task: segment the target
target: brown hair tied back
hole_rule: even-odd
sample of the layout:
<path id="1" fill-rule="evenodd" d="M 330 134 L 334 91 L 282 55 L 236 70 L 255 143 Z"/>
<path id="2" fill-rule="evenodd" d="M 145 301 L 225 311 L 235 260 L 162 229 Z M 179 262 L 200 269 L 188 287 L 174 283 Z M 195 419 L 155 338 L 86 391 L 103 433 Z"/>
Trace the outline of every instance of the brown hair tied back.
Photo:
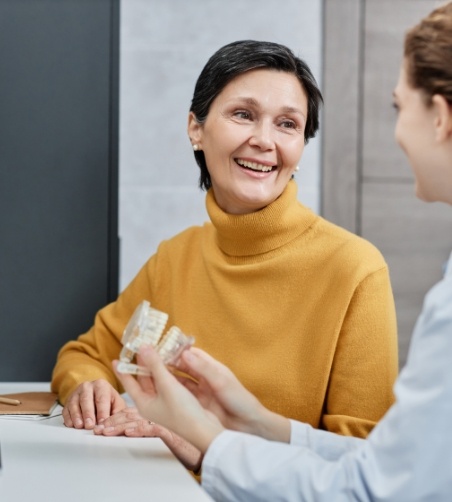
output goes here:
<path id="1" fill-rule="evenodd" d="M 432 97 L 436 94 L 441 94 L 452 106 L 452 1 L 434 10 L 419 23 L 408 31 L 405 38 L 404 54 L 407 65 L 406 69 L 410 85 L 415 88 L 423 90 L 425 95 L 427 104 L 431 103 Z"/>

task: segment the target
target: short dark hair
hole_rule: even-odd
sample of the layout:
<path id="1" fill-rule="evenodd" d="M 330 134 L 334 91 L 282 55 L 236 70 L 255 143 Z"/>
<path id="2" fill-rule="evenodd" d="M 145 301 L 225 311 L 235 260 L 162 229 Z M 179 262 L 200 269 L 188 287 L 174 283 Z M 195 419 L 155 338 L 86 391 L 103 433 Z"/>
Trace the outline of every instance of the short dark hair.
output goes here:
<path id="1" fill-rule="evenodd" d="M 236 77 L 248 71 L 256 69 L 270 69 L 289 73 L 296 76 L 307 95 L 308 101 L 308 112 L 304 135 L 306 144 L 310 138 L 314 137 L 319 127 L 319 111 L 323 98 L 316 81 L 308 65 L 301 59 L 295 56 L 293 52 L 286 46 L 273 42 L 250 40 L 243 40 L 230 43 L 217 50 L 210 58 L 199 75 L 195 87 L 190 110 L 195 115 L 197 122 L 201 124 L 205 122 L 211 105 L 215 98 L 219 95 L 226 85 Z M 194 154 L 201 171 L 199 182 L 200 189 L 208 190 L 211 186 L 211 179 L 207 167 L 203 151 L 195 151 Z"/>

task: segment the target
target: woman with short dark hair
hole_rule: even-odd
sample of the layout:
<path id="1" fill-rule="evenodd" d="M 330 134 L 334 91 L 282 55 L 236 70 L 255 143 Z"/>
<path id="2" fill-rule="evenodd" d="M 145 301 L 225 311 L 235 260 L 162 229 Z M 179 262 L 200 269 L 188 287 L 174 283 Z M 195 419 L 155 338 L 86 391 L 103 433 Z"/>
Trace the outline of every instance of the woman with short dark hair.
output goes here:
<path id="1" fill-rule="evenodd" d="M 392 386 L 398 371 L 395 310 L 387 266 L 379 251 L 369 242 L 321 218 L 298 201 L 295 175 L 307 141 L 318 129 L 321 94 L 307 65 L 287 48 L 277 43 L 243 40 L 220 48 L 209 60 L 197 81 L 188 120 L 188 135 L 201 170 L 200 186 L 207 189 L 206 206 L 211 222 L 190 228 L 162 244 L 116 301 L 99 311 L 91 330 L 61 348 L 51 384 L 64 405 L 64 423 L 70 427 L 94 429 L 96 433 L 160 436 L 188 467 L 197 467 L 201 457 L 162 427 L 141 418 L 136 411 L 127 409 L 118 391 L 122 390 L 110 364 L 120 354 L 122 332 L 137 305 L 145 299 L 156 309 L 169 315 L 168 323 L 195 337 L 197 347 L 203 348 L 230 367 L 247 387 L 271 410 L 326 430 L 365 438 L 393 402 Z M 171 151 L 167 163 L 159 169 L 171 169 Z"/>

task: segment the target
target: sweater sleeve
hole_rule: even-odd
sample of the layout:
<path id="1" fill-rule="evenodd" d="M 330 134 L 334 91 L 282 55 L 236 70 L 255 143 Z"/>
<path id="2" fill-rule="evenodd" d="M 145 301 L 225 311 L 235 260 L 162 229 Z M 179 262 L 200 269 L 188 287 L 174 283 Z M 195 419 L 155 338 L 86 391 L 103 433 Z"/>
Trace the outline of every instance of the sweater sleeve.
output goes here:
<path id="1" fill-rule="evenodd" d="M 64 405 L 68 397 L 81 383 L 98 379 L 106 379 L 116 390 L 123 391 L 112 370 L 112 360 L 117 359 L 122 347 L 121 340 L 123 331 L 128 321 L 139 303 L 144 299 L 151 300 L 151 291 L 149 280 L 154 261 L 152 257 L 145 265 L 125 290 L 118 296 L 117 300 L 98 311 L 95 317 L 93 326 L 87 332 L 76 339 L 68 342 L 60 349 L 53 372 L 51 385 L 52 391 L 58 394 L 60 403 Z"/>
<path id="2" fill-rule="evenodd" d="M 357 287 L 351 299 L 340 333 L 331 371 L 321 427 L 331 432 L 365 438 L 395 400 L 392 389 L 398 373 L 398 352 L 396 318 L 393 296 L 387 267 L 383 267 L 365 277 Z"/>

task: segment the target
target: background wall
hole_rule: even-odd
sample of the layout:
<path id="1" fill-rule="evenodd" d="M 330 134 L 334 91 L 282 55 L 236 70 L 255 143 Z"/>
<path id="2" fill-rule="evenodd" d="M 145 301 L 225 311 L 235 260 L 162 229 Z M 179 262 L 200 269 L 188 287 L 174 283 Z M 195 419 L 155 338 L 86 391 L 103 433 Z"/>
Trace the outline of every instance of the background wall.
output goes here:
<path id="1" fill-rule="evenodd" d="M 188 112 L 196 79 L 208 58 L 221 46 L 232 41 L 249 38 L 279 42 L 288 46 L 308 63 L 320 84 L 322 32 L 321 0 L 228 0 L 121 0 L 120 141 L 120 197 L 119 232 L 121 241 L 120 276 L 120 289 L 124 288 L 154 251 L 161 240 L 171 236 L 190 225 L 203 223 L 207 218 L 204 206 L 205 193 L 198 188 L 199 168 L 195 162 L 186 131 Z M 316 211 L 319 207 L 320 159 L 320 140 L 316 137 L 306 148 L 297 178 L 300 186 L 299 199 Z"/>
<path id="2" fill-rule="evenodd" d="M 119 0 L 0 0 L 0 356 L 0 381 L 49 381 L 59 348 L 88 329 L 97 310 L 117 296 L 117 184 L 118 80 Z"/>

